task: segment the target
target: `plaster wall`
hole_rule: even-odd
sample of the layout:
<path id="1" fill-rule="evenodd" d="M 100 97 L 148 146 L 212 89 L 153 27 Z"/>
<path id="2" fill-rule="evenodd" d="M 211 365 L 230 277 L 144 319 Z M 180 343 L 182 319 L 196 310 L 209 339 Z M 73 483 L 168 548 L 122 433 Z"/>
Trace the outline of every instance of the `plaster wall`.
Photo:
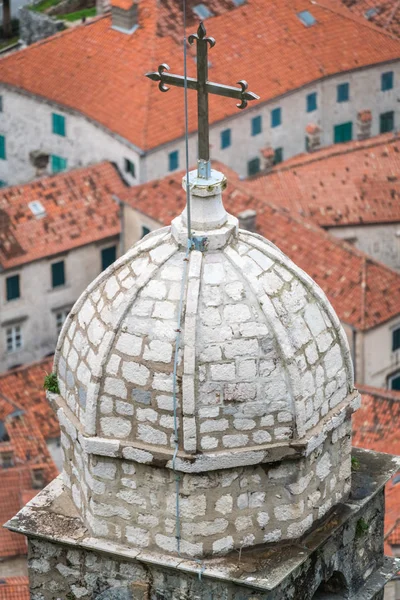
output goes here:
<path id="1" fill-rule="evenodd" d="M 50 102 L 24 93 L 18 92 L 0 84 L 0 94 L 3 99 L 3 110 L 0 114 L 0 134 L 6 136 L 6 160 L 0 160 L 0 179 L 10 185 L 27 182 L 36 177 L 36 171 L 29 158 L 30 152 L 40 150 L 67 159 L 67 168 L 70 169 L 107 160 L 115 162 L 129 185 L 138 183 L 140 176 L 140 153 L 115 135 L 79 114 Z M 60 136 L 52 133 L 52 112 L 65 116 L 66 136 Z M 125 172 L 125 157 L 135 164 L 136 178 Z M 51 173 L 51 158 L 46 172 Z"/>
<path id="2" fill-rule="evenodd" d="M 78 297 L 87 286 L 101 271 L 101 249 L 115 244 L 119 241 L 114 237 L 97 244 L 92 244 L 80 247 L 63 254 L 25 264 L 20 268 L 9 270 L 0 273 L 0 371 L 5 371 L 13 366 L 38 360 L 54 352 L 58 335 L 56 324 L 56 313 L 63 309 L 70 309 Z M 14 352 L 7 352 L 6 339 L 7 325 L 21 325 L 23 345 L 21 349 Z M 51 263 L 65 260 L 65 285 L 53 289 L 51 282 Z M 20 279 L 20 298 L 10 301 L 6 301 L 6 278 L 19 273 Z"/>
<path id="3" fill-rule="evenodd" d="M 377 387 L 388 388 L 388 378 L 393 375 L 400 372 L 400 349 L 392 353 L 392 333 L 394 328 L 400 326 L 400 315 L 380 326 L 363 333 L 364 343 L 364 377 L 362 383 Z"/>
<path id="4" fill-rule="evenodd" d="M 368 255 L 394 269 L 400 270 L 400 223 L 388 223 L 379 225 L 363 225 L 340 227 L 333 227 L 326 229 L 332 234 L 340 239 L 344 239 L 350 242 L 356 247 L 368 254 Z"/>
<path id="5" fill-rule="evenodd" d="M 210 127 L 211 158 L 224 162 L 243 177 L 247 176 L 247 162 L 259 156 L 260 150 L 267 146 L 283 148 L 283 157 L 287 158 L 305 151 L 305 128 L 311 121 L 322 128 L 321 143 L 327 145 L 333 143 L 333 126 L 351 120 L 353 124 L 353 139 L 357 134 L 357 112 L 368 108 L 372 113 L 372 124 L 371 135 L 379 134 L 379 114 L 391 110 L 395 111 L 395 124 L 400 122 L 400 108 L 396 99 L 400 92 L 400 60 L 329 78 L 294 91 L 283 97 L 260 106 L 240 111 L 235 115 Z M 7 160 L 0 160 L 0 179 L 11 185 L 30 180 L 36 174 L 29 160 L 29 151 L 41 149 L 67 159 L 70 168 L 104 160 L 115 161 L 129 184 L 136 184 L 162 177 L 168 173 L 168 156 L 171 151 L 179 150 L 179 169 L 184 168 L 185 145 L 183 137 L 152 151 L 140 159 L 140 151 L 121 138 L 103 129 L 81 115 L 59 107 L 47 101 L 0 85 L 0 93 L 3 97 L 3 111 L 0 115 L 0 134 L 6 135 Z M 51 115 L 54 111 L 67 117 L 67 134 L 65 138 L 52 134 Z M 390 70 L 394 71 L 395 89 L 384 92 L 380 91 L 380 74 Z M 341 103 L 336 103 L 336 85 L 345 82 L 350 82 L 350 101 Z M 318 110 L 306 113 L 306 95 L 314 91 L 318 92 Z M 232 128 L 232 144 L 226 149 L 220 149 L 220 133 L 227 128 Z M 282 124 L 274 129 L 270 127 L 271 109 L 282 107 Z M 262 132 L 255 136 L 251 136 L 251 118 L 261 114 L 263 122 Z M 197 141 L 195 135 L 191 135 L 189 142 L 189 162 L 195 164 L 197 156 Z M 124 158 L 130 159 L 136 165 L 136 179 L 124 172 Z M 180 90 L 171 90 L 170 94 L 182 93 Z M 255 83 L 251 88 L 257 91 Z M 297 115 L 294 120 L 290 115 Z"/>

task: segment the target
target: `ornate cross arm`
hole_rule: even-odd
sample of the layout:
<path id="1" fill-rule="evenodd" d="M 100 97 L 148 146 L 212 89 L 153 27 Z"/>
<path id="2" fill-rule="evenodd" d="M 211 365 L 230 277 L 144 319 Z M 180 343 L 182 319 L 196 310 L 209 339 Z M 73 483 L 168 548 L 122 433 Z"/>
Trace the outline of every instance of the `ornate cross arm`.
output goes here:
<path id="1" fill-rule="evenodd" d="M 252 92 L 247 92 L 248 83 L 244 80 L 237 82 L 241 88 L 234 87 L 207 81 L 205 85 L 206 92 L 221 96 L 235 98 L 242 102 L 236 106 L 241 109 L 246 108 L 248 101 L 259 99 L 259 96 Z M 158 71 L 146 73 L 146 77 L 154 81 L 158 81 L 160 91 L 165 92 L 170 91 L 168 85 L 184 88 L 185 80 L 183 76 L 166 72 L 171 68 L 167 64 L 163 63 L 158 67 Z M 199 87 L 197 79 L 187 77 L 187 85 L 188 89 L 198 90 Z"/>
<path id="2" fill-rule="evenodd" d="M 208 95 L 213 94 L 226 97 L 234 98 L 240 101 L 236 106 L 240 109 L 246 108 L 248 102 L 260 98 L 256 94 L 247 91 L 248 85 L 244 80 L 238 81 L 239 88 L 208 81 L 208 47 L 213 48 L 216 43 L 214 39 L 206 36 L 206 30 L 203 23 L 200 23 L 196 34 L 189 35 L 188 39 L 190 46 L 196 42 L 197 74 L 197 79 L 187 78 L 187 88 L 197 90 L 198 112 L 198 152 L 199 156 L 198 167 L 198 177 L 208 179 L 211 173 L 211 168 L 209 156 L 209 129 L 208 106 Z M 145 74 L 152 80 L 159 82 L 159 91 L 166 92 L 171 88 L 167 86 L 185 87 L 185 78 L 179 75 L 168 73 L 169 67 L 165 62 L 159 66 L 157 71 Z"/>

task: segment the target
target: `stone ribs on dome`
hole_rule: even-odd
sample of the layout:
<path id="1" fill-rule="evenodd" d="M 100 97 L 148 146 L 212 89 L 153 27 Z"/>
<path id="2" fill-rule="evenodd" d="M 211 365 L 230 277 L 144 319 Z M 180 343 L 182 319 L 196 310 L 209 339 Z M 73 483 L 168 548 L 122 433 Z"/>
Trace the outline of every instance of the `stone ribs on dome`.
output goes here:
<path id="1" fill-rule="evenodd" d="M 168 226 L 149 234 L 104 272 L 83 293 L 63 325 L 54 361 L 61 395 L 49 395 L 58 411 L 64 450 L 64 481 L 87 527 L 95 535 L 128 542 L 138 547 L 173 553 L 179 550 L 174 532 L 177 515 L 175 470 L 182 473 L 182 497 L 179 501 L 180 550 L 189 557 L 225 554 L 232 549 L 280 540 L 298 539 L 349 493 L 351 471 L 350 416 L 359 405 L 346 335 L 322 290 L 274 245 L 258 235 L 238 230 L 236 218 L 226 214 L 220 201 L 226 178 L 213 170 L 211 180 L 191 179 L 192 215 L 198 235 L 207 234 L 207 251 L 193 249 L 187 254 L 185 211 Z M 174 352 L 183 280 L 185 284 L 183 296 L 182 344 L 179 348 L 176 377 L 174 373 Z M 251 483 L 244 494 L 236 469 Z M 201 493 L 201 488 L 213 488 L 213 494 Z M 156 507 L 160 517 L 155 517 L 151 507 Z"/>

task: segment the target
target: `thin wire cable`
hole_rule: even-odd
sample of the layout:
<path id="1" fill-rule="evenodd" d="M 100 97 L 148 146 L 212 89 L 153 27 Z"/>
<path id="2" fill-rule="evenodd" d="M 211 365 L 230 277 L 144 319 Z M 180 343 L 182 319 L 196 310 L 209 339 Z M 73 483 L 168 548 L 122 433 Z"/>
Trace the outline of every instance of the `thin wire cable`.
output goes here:
<path id="1" fill-rule="evenodd" d="M 183 46 L 184 58 L 184 109 L 185 131 L 185 144 L 186 176 L 186 180 L 187 222 L 188 239 L 192 241 L 191 224 L 191 201 L 190 196 L 189 173 L 189 151 L 188 128 L 188 116 L 187 71 L 187 45 L 186 22 L 186 0 L 183 0 L 183 14 L 184 36 Z"/>

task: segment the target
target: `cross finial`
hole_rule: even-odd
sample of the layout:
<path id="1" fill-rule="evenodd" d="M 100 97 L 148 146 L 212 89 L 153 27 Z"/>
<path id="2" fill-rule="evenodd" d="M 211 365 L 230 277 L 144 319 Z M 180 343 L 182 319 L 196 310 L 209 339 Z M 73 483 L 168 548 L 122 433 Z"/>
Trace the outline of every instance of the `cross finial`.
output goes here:
<path id="1" fill-rule="evenodd" d="M 259 99 L 257 95 L 247 90 L 248 86 L 247 82 L 243 80 L 238 81 L 240 88 L 229 86 L 208 81 L 208 47 L 213 48 L 216 42 L 214 38 L 208 36 L 203 22 L 201 22 L 196 34 L 192 34 L 188 37 L 188 41 L 191 46 L 196 42 L 197 72 L 197 79 L 187 77 L 187 88 L 196 90 L 198 101 L 198 178 L 207 179 L 211 176 L 211 168 L 209 152 L 209 123 L 208 94 L 214 94 L 237 99 L 241 101 L 236 106 L 240 109 L 244 109 L 249 101 Z M 145 74 L 152 80 L 158 81 L 160 91 L 167 92 L 170 86 L 185 87 L 185 78 L 179 75 L 168 73 L 170 67 L 164 63 L 159 66 L 157 71 Z"/>

